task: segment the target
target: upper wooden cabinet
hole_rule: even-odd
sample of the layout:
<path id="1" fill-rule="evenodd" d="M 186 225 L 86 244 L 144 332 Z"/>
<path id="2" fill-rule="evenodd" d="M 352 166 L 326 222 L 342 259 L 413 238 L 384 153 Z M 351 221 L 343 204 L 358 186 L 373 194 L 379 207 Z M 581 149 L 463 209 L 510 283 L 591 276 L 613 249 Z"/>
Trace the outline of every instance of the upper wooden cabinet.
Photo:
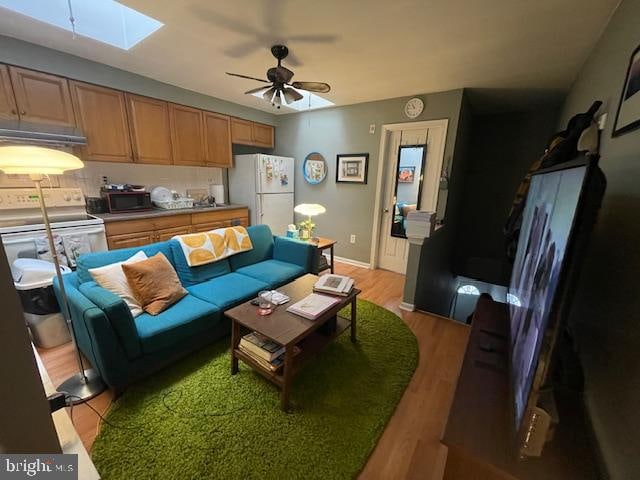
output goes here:
<path id="1" fill-rule="evenodd" d="M 231 118 L 231 127 L 232 143 L 238 144 L 253 145 L 252 126 L 252 122 L 245 120 L 237 118 Z"/>
<path id="2" fill-rule="evenodd" d="M 177 165 L 204 165 L 205 161 L 205 149 L 203 129 L 203 114 L 201 110 L 175 104 L 169 104 L 169 112 L 173 157 L 173 163 Z"/>
<path id="3" fill-rule="evenodd" d="M 76 125 L 67 79 L 60 77 L 15 67 L 9 67 L 10 76 L 20 119 L 24 121 L 69 126 Z"/>
<path id="4" fill-rule="evenodd" d="M 168 102 L 127 93 L 125 96 L 134 157 L 134 162 L 138 163 L 159 164 L 173 164 L 171 137 Z"/>
<path id="5" fill-rule="evenodd" d="M 274 127 L 269 125 L 261 124 L 253 122 L 252 125 L 252 138 L 255 145 L 262 146 L 269 148 L 274 148 Z"/>
<path id="6" fill-rule="evenodd" d="M 205 159 L 207 165 L 225 168 L 231 168 L 233 165 L 232 161 L 231 132 L 230 118 L 227 116 L 209 112 L 204 112 L 205 148 L 206 154 Z"/>
<path id="7" fill-rule="evenodd" d="M 83 83 L 72 81 L 70 83 L 71 93 L 77 124 L 87 138 L 87 145 L 81 148 L 83 158 L 87 160 L 114 162 L 132 162 L 132 154 L 126 110 L 124 92 Z"/>
<path id="8" fill-rule="evenodd" d="M 232 142 L 236 144 L 240 144 L 265 147 L 270 148 L 274 148 L 274 127 L 272 126 L 249 121 L 237 118 L 231 118 Z"/>
<path id="9" fill-rule="evenodd" d="M 8 67 L 4 65 L 0 65 L 0 118 L 7 119 L 18 120 L 19 118 L 13 90 L 11 84 Z"/>

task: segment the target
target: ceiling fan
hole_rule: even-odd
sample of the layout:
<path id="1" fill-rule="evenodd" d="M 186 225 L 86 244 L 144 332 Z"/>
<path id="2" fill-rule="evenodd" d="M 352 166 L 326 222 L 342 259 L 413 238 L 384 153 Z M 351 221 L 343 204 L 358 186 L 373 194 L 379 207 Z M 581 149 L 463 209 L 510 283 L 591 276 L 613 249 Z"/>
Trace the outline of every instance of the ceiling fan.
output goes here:
<path id="1" fill-rule="evenodd" d="M 283 45 L 275 45 L 271 47 L 271 52 L 278 61 L 278 65 L 267 70 L 267 80 L 244 75 L 226 72 L 228 75 L 257 81 L 269 84 L 270 82 L 272 86 L 263 86 L 246 91 L 245 94 L 253 94 L 264 90 L 263 98 L 279 109 L 283 103 L 286 105 L 302 99 L 303 95 L 299 93 L 296 89 L 306 90 L 312 92 L 326 93 L 330 91 L 330 87 L 327 83 L 317 82 L 302 82 L 296 81 L 289 83 L 294 75 L 292 71 L 281 65 L 282 60 L 287 57 L 289 52 L 287 47 Z"/>

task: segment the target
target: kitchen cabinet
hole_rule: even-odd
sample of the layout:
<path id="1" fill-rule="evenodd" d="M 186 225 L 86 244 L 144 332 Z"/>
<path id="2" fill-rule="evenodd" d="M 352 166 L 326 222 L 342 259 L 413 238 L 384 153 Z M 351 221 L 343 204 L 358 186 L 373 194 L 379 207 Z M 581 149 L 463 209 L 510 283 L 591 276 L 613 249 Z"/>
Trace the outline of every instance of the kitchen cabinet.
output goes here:
<path id="1" fill-rule="evenodd" d="M 237 118 L 231 118 L 231 127 L 232 143 L 238 144 L 251 145 L 253 144 L 252 127 L 252 122 L 245 120 Z"/>
<path id="2" fill-rule="evenodd" d="M 30 70 L 14 67 L 9 67 L 9 71 L 19 117 L 21 121 L 67 126 L 76 126 L 75 118 L 67 79 L 56 76 Z"/>
<path id="3" fill-rule="evenodd" d="M 237 118 L 232 118 L 231 121 L 232 139 L 232 143 L 270 148 L 274 148 L 274 127 L 270 125 L 262 124 Z"/>
<path id="4" fill-rule="evenodd" d="M 158 164 L 171 165 L 173 161 L 168 103 L 164 101 L 127 93 L 125 94 L 134 161 L 135 163 L 150 164 Z"/>
<path id="5" fill-rule="evenodd" d="M 210 112 L 204 112 L 203 119 L 204 123 L 205 153 L 205 159 L 206 165 L 224 168 L 231 168 L 233 165 L 232 157 L 230 117 Z"/>
<path id="6" fill-rule="evenodd" d="M 169 113 L 173 161 L 174 165 L 205 165 L 205 144 L 203 128 L 203 112 L 197 109 L 175 104 L 169 104 Z"/>
<path id="7" fill-rule="evenodd" d="M 252 138 L 255 145 L 270 148 L 274 148 L 274 127 L 269 125 L 261 124 L 254 122 L 252 124 Z"/>
<path id="8" fill-rule="evenodd" d="M 71 81 L 70 84 L 72 101 L 78 126 L 87 138 L 87 145 L 80 148 L 82 158 L 86 160 L 127 163 L 133 161 L 126 109 L 124 93 L 120 91 L 79 82 Z"/>
<path id="9" fill-rule="evenodd" d="M 138 232 L 129 234 L 111 235 L 107 236 L 107 244 L 109 250 L 138 247 L 150 244 L 155 242 L 155 232 L 151 231 L 144 232 Z"/>
<path id="10" fill-rule="evenodd" d="M 0 118 L 4 119 L 15 120 L 19 119 L 16 102 L 11 84 L 8 67 L 5 65 L 0 65 Z"/>
<path id="11" fill-rule="evenodd" d="M 109 249 L 136 247 L 171 239 L 173 236 L 206 231 L 233 225 L 248 226 L 248 209 L 243 207 L 228 209 L 199 212 L 186 214 L 182 212 L 174 215 L 164 215 L 142 219 L 106 221 L 105 226 L 107 241 Z"/>
<path id="12" fill-rule="evenodd" d="M 191 226 L 183 226 L 181 227 L 169 228 L 156 231 L 156 237 L 155 241 L 160 242 L 169 240 L 173 237 L 177 235 L 182 235 L 191 233 Z"/>

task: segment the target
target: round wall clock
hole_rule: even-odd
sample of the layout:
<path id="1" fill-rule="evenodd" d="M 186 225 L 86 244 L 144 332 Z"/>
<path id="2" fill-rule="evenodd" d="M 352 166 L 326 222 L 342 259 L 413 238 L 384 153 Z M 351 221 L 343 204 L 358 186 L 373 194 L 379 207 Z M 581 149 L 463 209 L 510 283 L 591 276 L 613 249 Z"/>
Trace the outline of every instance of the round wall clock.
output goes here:
<path id="1" fill-rule="evenodd" d="M 324 158 L 319 152 L 314 152 L 307 155 L 302 165 L 304 180 L 310 184 L 319 184 L 325 179 L 327 172 L 327 166 Z"/>
<path id="2" fill-rule="evenodd" d="M 405 103 L 404 112 L 408 118 L 413 119 L 417 118 L 423 111 L 424 107 L 424 103 L 422 99 L 415 97 Z"/>

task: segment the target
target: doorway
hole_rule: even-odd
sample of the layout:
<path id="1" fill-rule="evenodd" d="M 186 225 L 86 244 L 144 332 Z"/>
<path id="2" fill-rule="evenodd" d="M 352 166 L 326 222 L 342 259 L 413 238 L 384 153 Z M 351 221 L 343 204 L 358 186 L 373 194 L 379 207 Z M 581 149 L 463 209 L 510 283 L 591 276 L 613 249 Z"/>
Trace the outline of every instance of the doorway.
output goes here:
<path id="1" fill-rule="evenodd" d="M 446 138 L 447 120 L 384 125 L 381 140 L 381 165 L 378 176 L 372 257 L 371 266 L 404 274 L 406 273 L 409 245 L 406 234 L 407 216 L 411 211 L 417 210 L 436 211 L 441 173 L 444 157 L 444 147 Z"/>

